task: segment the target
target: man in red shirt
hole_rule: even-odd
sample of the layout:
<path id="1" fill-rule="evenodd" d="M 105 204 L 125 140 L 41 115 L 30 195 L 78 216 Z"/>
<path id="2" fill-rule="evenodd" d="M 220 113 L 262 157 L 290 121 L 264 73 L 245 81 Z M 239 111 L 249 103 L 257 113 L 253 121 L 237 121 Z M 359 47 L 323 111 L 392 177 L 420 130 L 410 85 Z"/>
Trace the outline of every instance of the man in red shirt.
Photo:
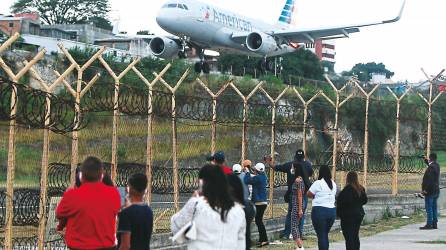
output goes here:
<path id="1" fill-rule="evenodd" d="M 219 151 L 217 152 L 209 158 L 212 162 L 214 164 L 222 168 L 224 174 L 231 174 L 233 173 L 231 168 L 226 165 L 225 164 L 225 156 L 223 151 Z"/>
<path id="2" fill-rule="evenodd" d="M 101 182 L 104 170 L 101 161 L 95 157 L 89 157 L 82 163 L 81 170 L 81 187 L 67 190 L 64 195 L 56 210 L 56 216 L 62 226 L 66 223 L 66 229 L 65 238 L 68 248 L 77 250 L 86 249 L 102 249 L 100 250 L 114 249 L 116 244 L 116 220 L 120 207 L 120 195 L 116 188 L 107 186 Z"/>

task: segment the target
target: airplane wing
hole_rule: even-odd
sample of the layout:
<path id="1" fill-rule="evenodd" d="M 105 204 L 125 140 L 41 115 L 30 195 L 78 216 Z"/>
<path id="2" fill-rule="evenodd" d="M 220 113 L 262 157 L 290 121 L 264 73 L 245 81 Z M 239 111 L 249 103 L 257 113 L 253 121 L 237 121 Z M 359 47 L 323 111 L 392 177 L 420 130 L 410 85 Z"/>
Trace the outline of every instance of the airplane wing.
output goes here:
<path id="1" fill-rule="evenodd" d="M 325 40 L 331 39 L 344 38 L 349 37 L 349 34 L 359 32 L 359 28 L 364 27 L 377 25 L 396 22 L 399 21 L 402 15 L 405 4 L 405 1 L 404 1 L 401 8 L 399 13 L 396 17 L 392 19 L 369 23 L 353 25 L 349 25 L 333 27 L 322 28 L 314 29 L 288 29 L 276 31 L 266 32 L 272 36 L 280 39 L 283 41 L 298 43 L 313 42 L 320 39 Z M 232 40 L 239 42 L 244 42 L 248 33 L 246 32 L 241 32 L 232 34 Z"/>
<path id="2" fill-rule="evenodd" d="M 400 20 L 404 9 L 405 3 L 404 1 L 401 8 L 399 13 L 396 17 L 392 19 L 369 23 L 354 25 L 348 25 L 336 27 L 332 27 L 316 29 L 288 29 L 275 32 L 272 32 L 271 35 L 292 42 L 314 42 L 315 40 L 322 39 L 322 40 L 333 39 L 349 37 L 350 33 L 360 32 L 359 28 L 364 27 L 377 25 L 396 22 Z"/>

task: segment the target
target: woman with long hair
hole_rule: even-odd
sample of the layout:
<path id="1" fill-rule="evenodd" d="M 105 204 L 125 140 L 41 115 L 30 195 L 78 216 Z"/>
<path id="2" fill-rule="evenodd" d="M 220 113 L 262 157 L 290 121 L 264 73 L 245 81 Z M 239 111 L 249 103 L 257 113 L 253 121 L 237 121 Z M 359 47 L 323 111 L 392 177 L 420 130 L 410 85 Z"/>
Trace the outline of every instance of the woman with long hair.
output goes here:
<path id="1" fill-rule="evenodd" d="M 179 212 L 174 215 L 171 219 L 171 228 L 174 235 L 190 222 L 193 221 L 196 229 L 196 237 L 187 242 L 187 249 L 193 250 L 212 249 L 230 249 L 245 250 L 245 228 L 246 226 L 245 217 L 242 205 L 234 201 L 229 192 L 229 185 L 222 169 L 215 165 L 207 164 L 199 171 L 199 188 Z"/>
<path id="2" fill-rule="evenodd" d="M 302 250 L 304 249 L 303 244 L 303 231 L 300 225 L 303 217 L 304 211 L 304 197 L 305 193 L 304 172 L 305 171 L 302 166 L 298 162 L 294 162 L 291 171 L 294 172 L 295 179 L 292 185 L 291 196 L 291 202 L 292 206 L 291 215 L 291 232 L 293 239 L 296 243 L 297 249 Z"/>
<path id="3" fill-rule="evenodd" d="M 336 200 L 336 183 L 332 179 L 331 171 L 328 165 L 322 165 L 319 170 L 318 180 L 314 182 L 307 193 L 309 198 L 313 198 L 312 205 L 312 214 L 311 212 L 312 223 L 317 235 L 318 241 L 318 246 L 319 250 L 329 250 L 329 244 L 328 235 L 336 217 L 335 198 Z"/>
<path id="4" fill-rule="evenodd" d="M 358 178 L 358 174 L 354 171 L 350 171 L 347 175 L 345 188 L 340 192 L 337 198 L 337 214 L 341 220 L 341 227 L 346 243 L 346 250 L 359 250 L 360 248 L 359 229 L 365 214 L 363 207 L 363 205 L 367 203 L 367 196 L 364 188 L 359 182 Z"/>

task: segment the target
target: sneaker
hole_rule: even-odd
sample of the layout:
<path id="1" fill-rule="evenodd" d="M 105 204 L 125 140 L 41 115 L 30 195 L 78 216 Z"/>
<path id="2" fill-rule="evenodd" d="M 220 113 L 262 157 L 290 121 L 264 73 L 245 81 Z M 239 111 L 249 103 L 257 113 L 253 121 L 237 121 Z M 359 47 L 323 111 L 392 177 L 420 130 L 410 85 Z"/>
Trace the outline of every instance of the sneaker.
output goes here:
<path id="1" fill-rule="evenodd" d="M 433 223 L 432 228 L 433 229 L 438 229 L 437 224 L 438 223 Z"/>
<path id="2" fill-rule="evenodd" d="M 259 242 L 257 245 L 258 249 L 259 248 L 269 245 L 269 242 L 267 241 L 265 242 Z"/>
<path id="3" fill-rule="evenodd" d="M 434 229 L 432 225 L 430 225 L 426 224 L 425 226 L 418 228 L 421 230 L 430 230 Z"/>
<path id="4" fill-rule="evenodd" d="M 304 250 L 306 249 L 302 246 L 303 247 L 297 247 L 296 250 Z"/>

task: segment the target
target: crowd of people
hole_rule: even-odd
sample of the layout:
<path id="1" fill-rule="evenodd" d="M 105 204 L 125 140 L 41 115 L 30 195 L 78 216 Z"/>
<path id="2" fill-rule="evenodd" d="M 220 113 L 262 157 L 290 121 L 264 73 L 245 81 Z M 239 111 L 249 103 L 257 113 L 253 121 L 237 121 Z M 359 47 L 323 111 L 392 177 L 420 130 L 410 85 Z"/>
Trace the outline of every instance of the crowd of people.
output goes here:
<path id="1" fill-rule="evenodd" d="M 319 166 L 317 179 L 315 179 L 312 164 L 305 159 L 304 151 L 298 149 L 293 160 L 278 166 L 270 156 L 265 156 L 263 162 L 253 164 L 250 160 L 246 160 L 230 168 L 226 165 L 224 153 L 220 151 L 208 158 L 209 163 L 200 168 L 198 188 L 181 209 L 171 217 L 171 229 L 174 242 L 186 244 L 188 249 L 217 249 L 238 250 L 251 249 L 251 224 L 254 219 L 259 234 L 257 248 L 270 244 L 263 218 L 268 205 L 267 192 L 268 179 L 265 173 L 266 165 L 274 171 L 287 173 L 287 190 L 283 198 L 289 206 L 281 239 L 294 239 L 297 249 L 304 249 L 304 222 L 308 199 L 312 199 L 311 221 L 318 240 L 318 249 L 323 250 L 330 249 L 328 236 L 336 218 L 340 218 L 342 232 L 345 238 L 346 250 L 360 250 L 359 229 L 365 214 L 363 207 L 367 202 L 367 196 L 364 188 L 359 182 L 357 173 L 352 171 L 347 174 L 346 185 L 339 193 L 328 165 Z M 129 178 L 126 190 L 126 198 L 122 199 L 118 190 L 105 172 L 101 161 L 95 157 L 87 157 L 77 172 L 76 186 L 67 190 L 64 194 L 56 210 L 56 216 L 59 221 L 57 229 L 65 236 L 66 245 L 71 249 L 130 249 L 141 250 L 150 249 L 150 243 L 153 227 L 153 212 L 144 199 L 148 183 L 145 174 L 134 174 Z M 436 229 L 438 220 L 436 204 L 439 192 L 439 168 L 435 154 L 431 154 L 427 161 L 428 167 L 424 176 L 422 189 L 426 199 L 427 225 L 419 229 Z"/>

